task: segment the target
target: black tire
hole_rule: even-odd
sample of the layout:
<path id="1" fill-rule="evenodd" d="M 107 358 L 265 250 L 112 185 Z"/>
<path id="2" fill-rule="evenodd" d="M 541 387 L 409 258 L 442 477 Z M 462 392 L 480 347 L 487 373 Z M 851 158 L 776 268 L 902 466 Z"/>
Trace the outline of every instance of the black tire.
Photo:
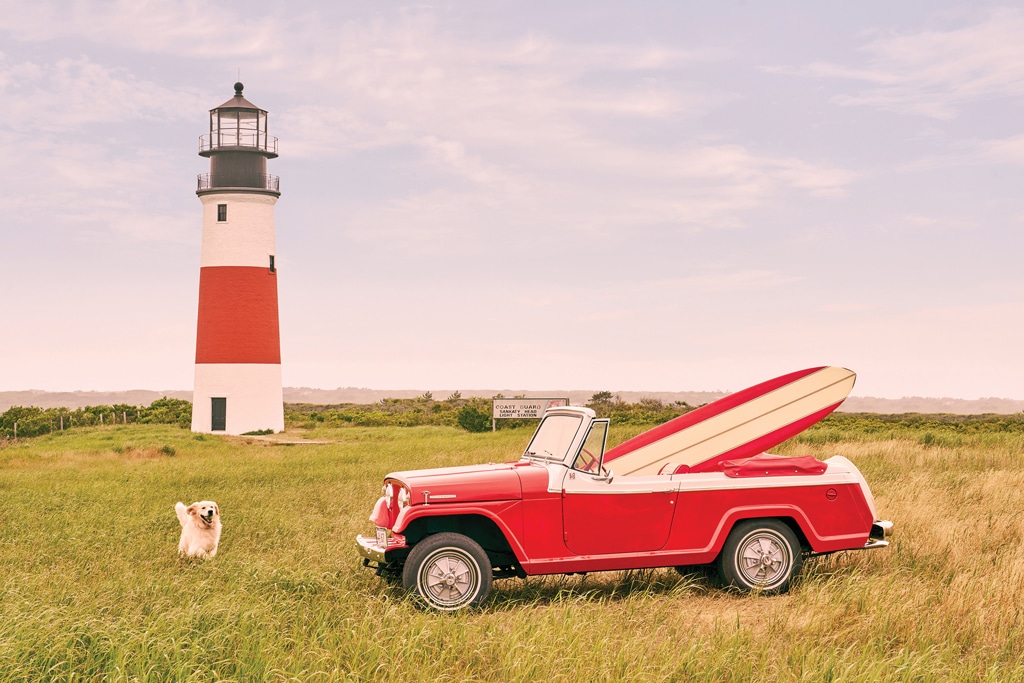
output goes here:
<path id="1" fill-rule="evenodd" d="M 803 562 L 802 550 L 796 535 L 786 524 L 774 519 L 740 521 L 732 530 L 717 561 L 719 575 L 725 585 L 735 587 L 745 592 L 759 591 L 770 594 L 787 592 L 791 582 L 799 573 Z"/>
<path id="2" fill-rule="evenodd" d="M 429 607 L 445 611 L 452 611 L 481 604 L 490 594 L 492 583 L 492 569 L 490 560 L 480 545 L 470 538 L 457 533 L 443 532 L 428 536 L 415 545 L 409 554 L 403 569 L 403 586 Z"/>

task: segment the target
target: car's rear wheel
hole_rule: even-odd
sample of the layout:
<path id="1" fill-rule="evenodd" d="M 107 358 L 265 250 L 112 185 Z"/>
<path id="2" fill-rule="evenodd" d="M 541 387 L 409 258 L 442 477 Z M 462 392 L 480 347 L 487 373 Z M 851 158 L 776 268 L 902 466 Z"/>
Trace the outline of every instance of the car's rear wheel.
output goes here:
<path id="1" fill-rule="evenodd" d="M 473 539 L 457 533 L 443 532 L 428 536 L 415 545 L 406 560 L 403 572 L 403 583 L 406 589 L 413 593 L 428 606 L 440 610 L 451 611 L 481 604 L 490 594 L 492 582 L 491 563 L 485 551 Z"/>
<path id="2" fill-rule="evenodd" d="M 778 593 L 785 592 L 802 567 L 802 550 L 796 535 L 785 523 L 774 519 L 742 521 L 735 526 L 729 536 L 718 559 L 718 571 L 723 582 L 747 592 L 757 590 L 768 593 Z"/>

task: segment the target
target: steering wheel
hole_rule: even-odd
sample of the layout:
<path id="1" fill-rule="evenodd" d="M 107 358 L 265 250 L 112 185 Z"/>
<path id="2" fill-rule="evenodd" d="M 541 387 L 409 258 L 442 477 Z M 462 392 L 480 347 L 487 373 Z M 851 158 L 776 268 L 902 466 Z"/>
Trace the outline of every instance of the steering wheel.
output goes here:
<path id="1" fill-rule="evenodd" d="M 597 473 L 599 461 L 590 451 L 583 447 L 576 461 L 576 468 L 586 472 Z"/>

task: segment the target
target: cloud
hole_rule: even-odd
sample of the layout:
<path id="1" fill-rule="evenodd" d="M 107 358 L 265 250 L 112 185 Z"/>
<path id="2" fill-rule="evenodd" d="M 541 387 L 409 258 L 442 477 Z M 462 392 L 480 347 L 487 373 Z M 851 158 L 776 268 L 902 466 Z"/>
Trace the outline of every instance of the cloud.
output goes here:
<path id="1" fill-rule="evenodd" d="M 980 153 L 983 159 L 1000 163 L 1024 164 L 1024 134 L 1001 139 L 986 141 L 980 144 Z"/>
<path id="2" fill-rule="evenodd" d="M 41 216 L 47 217 L 41 229 L 63 226 L 65 238 L 92 239 L 98 235 L 117 236 L 145 242 L 199 244 L 195 229 L 198 219 L 195 212 L 187 216 L 173 207 L 175 200 L 167 193 L 167 178 L 178 178 L 174 161 L 154 150 L 126 146 L 113 152 L 100 142 L 69 139 L 53 134 L 32 135 L 0 129 L 0 146 L 8 151 L 4 162 L 19 170 L 5 181 L 5 192 L 0 198 L 0 208 L 9 224 L 38 224 Z M 188 175 L 179 178 L 181 185 L 188 188 Z"/>
<path id="3" fill-rule="evenodd" d="M 878 30 L 870 32 L 868 41 L 858 49 L 866 58 L 866 65 L 849 66 L 828 62 L 817 62 L 799 68 L 765 67 L 765 71 L 791 74 L 820 79 L 853 81 L 867 84 L 862 91 L 834 96 L 833 102 L 843 106 L 862 106 L 938 119 L 955 119 L 962 107 L 969 103 L 1024 94 L 1024 43 L 1019 39 L 1024 32 L 1024 12 L 1015 8 L 998 8 L 987 12 L 970 25 L 947 28 L 928 28 L 910 31 Z"/>
<path id="4" fill-rule="evenodd" d="M 138 120 L 166 122 L 186 117 L 210 107 L 194 90 L 184 88 L 169 88 L 135 78 L 127 68 L 108 68 L 85 57 L 59 59 L 54 62 L 40 64 L 27 61 L 12 63 L 0 54 L 0 89 L 5 99 L 3 126 L 17 131 L 32 132 L 32 136 L 79 129 L 97 123 L 121 123 Z"/>
<path id="5" fill-rule="evenodd" d="M 536 32 L 491 40 L 453 33 L 432 10 L 391 10 L 366 18 L 326 21 L 317 11 L 254 13 L 239 6 L 210 6 L 196 2 L 77 2 L 71 5 L 41 2 L 28 12 L 0 17 L 0 29 L 22 41 L 60 41 L 72 38 L 136 52 L 155 52 L 217 64 L 243 55 L 285 106 L 271 112 L 272 133 L 281 138 L 281 153 L 303 161 L 311 174 L 361 152 L 387 150 L 398 168 L 426 179 L 421 185 L 395 185 L 398 196 L 357 203 L 349 215 L 349 235 L 362 242 L 393 242 L 397 249 L 472 252 L 497 233 L 515 231 L 545 240 L 553 226 L 571 233 L 612 234 L 668 225 L 684 231 L 744 228 L 750 212 L 786 200 L 793 193 L 826 199 L 842 195 L 858 176 L 847 169 L 790 156 L 773 158 L 736 143 L 703 144 L 687 137 L 679 124 L 697 120 L 736 95 L 702 85 L 694 70 L 727 58 L 725 52 L 654 44 L 568 42 Z M 79 139 L 68 145 L 62 134 L 81 136 L 92 127 L 138 121 L 179 124 L 210 107 L 209 95 L 143 78 L 128 67 L 110 67 L 94 56 L 0 63 L 0 87 L 8 102 L 8 126 L 50 142 L 45 165 L 58 188 L 78 206 L 94 206 L 87 192 L 122 197 L 156 194 L 154 159 L 126 149 L 98 151 L 104 168 L 96 168 Z M 632 132 L 660 126 L 649 143 L 637 143 Z M 108 210 L 97 205 L 87 217 Z"/>
<path id="6" fill-rule="evenodd" d="M 535 149 L 587 138 L 588 123 L 596 117 L 634 117 L 650 119 L 697 115 L 729 97 L 720 93 L 698 94 L 662 87 L 638 76 L 614 87 L 586 80 L 588 75 L 628 72 L 632 63 L 683 64 L 699 58 L 683 52 L 654 59 L 644 57 L 651 49 L 561 44 L 531 36 L 528 51 L 515 41 L 491 44 L 456 39 L 425 23 L 407 22 L 384 30 L 369 25 L 358 31 L 349 26 L 335 51 L 312 54 L 308 59 L 290 56 L 291 63 L 274 67 L 291 74 L 288 88 L 310 103 L 283 111 L 281 121 L 296 149 L 303 154 L 319 150 L 410 143 L 434 138 Z"/>
<path id="7" fill-rule="evenodd" d="M 274 68 L 288 74 L 288 81 L 274 85 L 288 91 L 289 105 L 273 116 L 283 153 L 311 164 L 351 158 L 358 152 L 389 150 L 396 167 L 428 179 L 426 188 L 407 189 L 402 196 L 360 205 L 350 215 L 351 235 L 360 241 L 389 242 L 397 249 L 470 250 L 498 231 L 515 230 L 542 235 L 552 227 L 593 233 L 669 224 L 685 229 L 731 229 L 745 226 L 748 211 L 786 200 L 790 192 L 824 198 L 840 196 L 859 176 L 834 164 L 760 154 L 741 144 L 704 144 L 686 135 L 687 125 L 737 96 L 700 85 L 695 70 L 724 57 L 722 52 L 651 46 L 569 43 L 536 33 L 492 42 L 447 33 L 428 15 L 402 14 L 390 21 L 346 22 L 329 42 L 307 30 L 304 43 L 275 58 Z M 652 129 L 650 142 L 637 142 L 635 136 Z"/>
<path id="8" fill-rule="evenodd" d="M 434 174 L 452 174 L 472 184 L 462 187 L 457 184 L 361 206 L 351 217 L 352 235 L 362 242 L 388 243 L 393 249 L 439 253 L 473 253 L 503 232 L 541 243 L 599 236 L 617 243 L 654 226 L 674 226 L 675 231 L 730 230 L 745 228 L 752 212 L 771 204 L 786 201 L 793 193 L 827 197 L 841 195 L 857 175 L 843 169 L 791 159 L 760 156 L 736 145 L 689 147 L 675 149 L 639 148 L 593 138 L 577 144 L 566 144 L 556 157 L 516 150 L 491 149 L 478 155 L 467 152 L 466 143 L 433 139 L 421 141 L 430 151 L 423 163 L 435 168 Z"/>
<path id="9" fill-rule="evenodd" d="M 192 244 L 196 240 L 180 211 L 168 207 L 167 178 L 179 177 L 174 165 L 181 153 L 169 148 L 178 142 L 176 126 L 210 106 L 193 88 L 169 87 L 140 78 L 128 67 L 110 67 L 86 57 L 58 57 L 50 62 L 39 62 L 0 54 L 0 94 L 4 99 L 4 111 L 0 126 L 0 143 L 5 151 L 5 163 L 19 171 L 5 180 L 5 193 L 0 203 L 9 222 L 37 223 L 41 214 L 47 216 L 47 224 L 68 226 L 71 239 L 90 239 L 104 235 L 148 242 Z M 182 186 L 188 189 L 189 175 L 179 176 Z"/>
<path id="10" fill-rule="evenodd" d="M 233 57 L 263 55 L 275 47 L 275 38 L 280 32 L 280 27 L 298 19 L 296 14 L 287 15 L 283 10 L 259 11 L 249 4 L 243 11 L 234 11 L 219 4 L 190 0 L 182 2 L 164 2 L 160 0 L 116 0 L 112 2 L 97 0 L 39 0 L 20 5 L 17 10 L 0 13 L 0 29 L 20 41 L 41 42 L 75 38 L 86 38 L 95 44 L 121 47 L 146 53 L 188 54 L 197 57 Z"/>
<path id="11" fill-rule="evenodd" d="M 289 106 L 273 115 L 284 154 L 313 160 L 363 149 L 408 148 L 445 175 L 495 192 L 484 205 L 522 198 L 531 189 L 557 187 L 556 204 L 571 196 L 601 205 L 608 203 L 582 187 L 605 194 L 625 182 L 635 191 L 644 183 L 654 188 L 631 200 L 614 190 L 618 205 L 601 224 L 646 214 L 652 220 L 732 227 L 741 223 L 735 213 L 759 205 L 783 186 L 822 196 L 840 194 L 854 177 L 847 171 L 795 159 L 760 158 L 738 145 L 702 146 L 671 139 L 645 147 L 618 137 L 646 121 L 665 122 L 698 117 L 736 96 L 698 86 L 694 80 L 662 78 L 725 58 L 721 51 L 658 45 L 568 43 L 536 32 L 494 42 L 450 34 L 431 11 L 393 11 L 386 16 L 334 24 L 319 20 L 317 13 L 251 16 L 242 10 L 187 3 L 134 2 L 100 3 L 79 1 L 69 15 L 46 3 L 21 17 L 0 19 L 0 26 L 23 40 L 52 40 L 71 35 L 142 51 L 158 51 L 195 58 L 210 55 L 207 43 L 217 46 L 217 60 L 247 54 L 263 69 L 288 76 L 274 85 L 288 92 Z M 29 78 L 16 79 L 22 89 L 11 118 L 29 126 L 40 111 L 60 110 L 59 103 L 75 103 L 73 110 L 41 125 L 59 127 L 190 114 L 210 106 L 195 93 L 162 88 L 84 58 L 34 66 L 39 86 L 27 93 Z M 689 197 L 679 185 L 691 181 L 701 187 Z M 630 127 L 608 125 L 620 117 L 634 120 Z"/>

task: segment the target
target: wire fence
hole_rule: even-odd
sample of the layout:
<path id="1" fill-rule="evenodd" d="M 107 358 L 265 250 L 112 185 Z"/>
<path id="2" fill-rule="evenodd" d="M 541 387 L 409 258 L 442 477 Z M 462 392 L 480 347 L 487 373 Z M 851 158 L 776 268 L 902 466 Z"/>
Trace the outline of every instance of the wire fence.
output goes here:
<path id="1" fill-rule="evenodd" d="M 121 424 L 144 423 L 177 424 L 187 427 L 191 422 L 191 403 L 180 399 L 170 399 L 166 397 L 153 402 L 150 406 L 88 406 L 84 408 L 70 409 L 65 407 L 47 408 L 14 406 L 0 415 L 0 437 L 12 439 L 33 437 L 80 427 L 91 427 Z"/>

